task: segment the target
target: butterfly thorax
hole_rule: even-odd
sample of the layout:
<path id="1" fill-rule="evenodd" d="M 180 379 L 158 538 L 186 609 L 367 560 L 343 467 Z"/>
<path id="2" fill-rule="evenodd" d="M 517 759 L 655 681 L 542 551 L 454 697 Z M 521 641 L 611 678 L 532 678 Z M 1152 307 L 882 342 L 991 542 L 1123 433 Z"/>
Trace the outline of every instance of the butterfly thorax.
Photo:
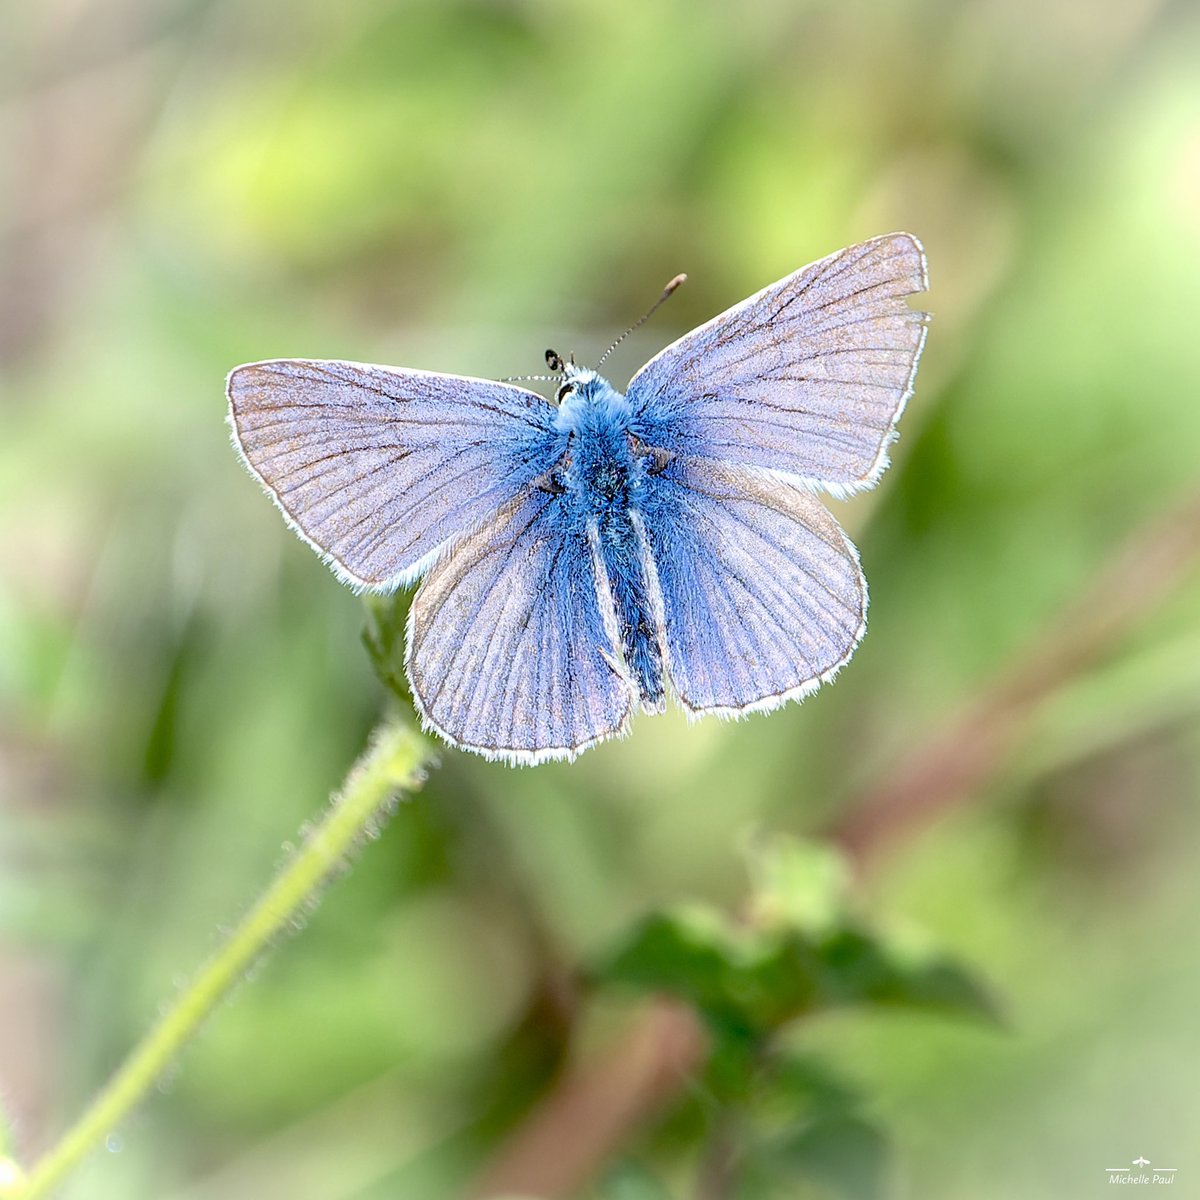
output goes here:
<path id="1" fill-rule="evenodd" d="M 555 422 L 557 429 L 567 434 L 568 448 L 562 471 L 562 482 L 586 511 L 597 516 L 608 510 L 625 508 L 634 503 L 644 472 L 635 453 L 629 430 L 632 414 L 627 399 L 600 377 L 589 372 L 586 379 L 564 394 Z"/>
<path id="2" fill-rule="evenodd" d="M 634 413 L 628 399 L 596 373 L 571 367 L 566 375 L 555 425 L 566 438 L 566 450 L 554 478 L 562 491 L 560 499 L 580 537 L 587 537 L 603 590 L 611 596 L 610 634 L 644 707 L 655 711 L 663 706 L 664 690 L 660 626 L 645 531 L 641 515 L 644 498 L 662 459 L 633 433 Z"/>

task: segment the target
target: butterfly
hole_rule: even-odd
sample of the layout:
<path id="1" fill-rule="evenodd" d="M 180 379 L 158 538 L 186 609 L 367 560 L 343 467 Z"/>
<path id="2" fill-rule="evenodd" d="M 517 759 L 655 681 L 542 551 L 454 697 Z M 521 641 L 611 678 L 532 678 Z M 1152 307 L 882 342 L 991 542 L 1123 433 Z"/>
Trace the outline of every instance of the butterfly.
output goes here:
<path id="1" fill-rule="evenodd" d="M 405 666 L 422 723 L 456 746 L 517 765 L 567 758 L 628 729 L 635 710 L 662 711 L 669 691 L 689 714 L 742 715 L 804 697 L 846 664 L 865 631 L 867 591 L 856 550 L 817 496 L 844 497 L 874 485 L 886 467 L 897 421 L 911 393 L 928 320 L 904 299 L 928 288 L 924 251 L 915 236 L 894 232 L 831 254 L 756 293 L 668 346 L 636 372 L 623 395 L 598 373 L 547 351 L 555 401 L 510 383 L 342 361 L 283 359 L 239 365 L 226 387 L 235 447 L 295 531 L 355 590 L 387 592 L 420 581 L 408 614 Z"/>

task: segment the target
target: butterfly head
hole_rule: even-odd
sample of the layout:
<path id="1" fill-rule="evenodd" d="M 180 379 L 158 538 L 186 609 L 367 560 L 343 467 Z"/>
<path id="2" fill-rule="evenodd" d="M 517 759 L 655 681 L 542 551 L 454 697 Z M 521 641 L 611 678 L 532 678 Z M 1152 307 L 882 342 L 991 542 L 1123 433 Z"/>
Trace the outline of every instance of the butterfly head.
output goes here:
<path id="1" fill-rule="evenodd" d="M 574 395 L 584 400 L 594 397 L 619 398 L 620 394 L 595 370 L 579 367 L 575 364 L 573 354 L 565 360 L 556 350 L 548 349 L 545 354 L 547 365 L 552 372 L 561 376 L 555 399 L 560 406 Z M 625 338 L 641 326 L 688 277 L 681 273 L 670 281 L 660 296 L 645 314 L 619 337 L 598 360 L 597 367 L 601 365 Z"/>
<path id="2" fill-rule="evenodd" d="M 555 400 L 560 406 L 571 397 L 577 395 L 584 399 L 600 385 L 606 383 L 595 370 L 575 365 L 573 355 L 566 359 L 553 350 L 547 350 L 546 359 L 548 367 L 561 377 L 555 393 Z"/>

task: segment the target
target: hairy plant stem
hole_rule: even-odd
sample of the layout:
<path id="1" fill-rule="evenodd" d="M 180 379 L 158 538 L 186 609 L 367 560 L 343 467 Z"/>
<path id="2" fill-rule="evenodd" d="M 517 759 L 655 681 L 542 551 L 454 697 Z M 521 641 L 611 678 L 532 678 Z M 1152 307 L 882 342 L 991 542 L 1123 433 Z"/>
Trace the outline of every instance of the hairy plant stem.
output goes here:
<path id="1" fill-rule="evenodd" d="M 323 885 L 343 868 L 349 855 L 366 837 L 374 834 L 396 796 L 420 787 L 433 750 L 421 736 L 401 724 L 386 724 L 377 731 L 367 751 L 352 769 L 325 816 L 313 826 L 264 893 L 189 984 L 178 995 L 74 1125 L 23 1178 L 0 1179 L 0 1200 L 34 1200 L 47 1194 L 139 1104 L 212 1011 L 244 977 L 248 968 L 271 946 L 274 939 L 319 898 Z"/>

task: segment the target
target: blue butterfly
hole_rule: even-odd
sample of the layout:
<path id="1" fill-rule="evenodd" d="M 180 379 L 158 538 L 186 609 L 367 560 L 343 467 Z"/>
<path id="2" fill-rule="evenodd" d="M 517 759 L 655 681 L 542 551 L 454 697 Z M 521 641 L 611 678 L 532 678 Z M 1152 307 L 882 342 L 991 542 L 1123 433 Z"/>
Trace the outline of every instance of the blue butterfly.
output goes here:
<path id="1" fill-rule="evenodd" d="M 628 729 L 635 708 L 661 712 L 669 689 L 689 714 L 736 715 L 773 708 L 812 691 L 844 666 L 864 633 L 867 593 L 856 551 L 815 493 L 844 497 L 877 483 L 913 382 L 928 320 L 904 301 L 928 286 L 924 253 L 916 237 L 895 232 L 837 252 L 773 284 L 669 345 L 635 374 L 624 395 L 594 371 L 547 353 L 557 388 L 555 403 L 509 383 L 339 361 L 279 360 L 240 365 L 228 378 L 235 447 L 289 522 L 346 583 L 359 590 L 389 591 L 421 579 L 409 615 L 405 668 L 424 724 L 454 745 L 515 764 L 567 757 Z"/>

